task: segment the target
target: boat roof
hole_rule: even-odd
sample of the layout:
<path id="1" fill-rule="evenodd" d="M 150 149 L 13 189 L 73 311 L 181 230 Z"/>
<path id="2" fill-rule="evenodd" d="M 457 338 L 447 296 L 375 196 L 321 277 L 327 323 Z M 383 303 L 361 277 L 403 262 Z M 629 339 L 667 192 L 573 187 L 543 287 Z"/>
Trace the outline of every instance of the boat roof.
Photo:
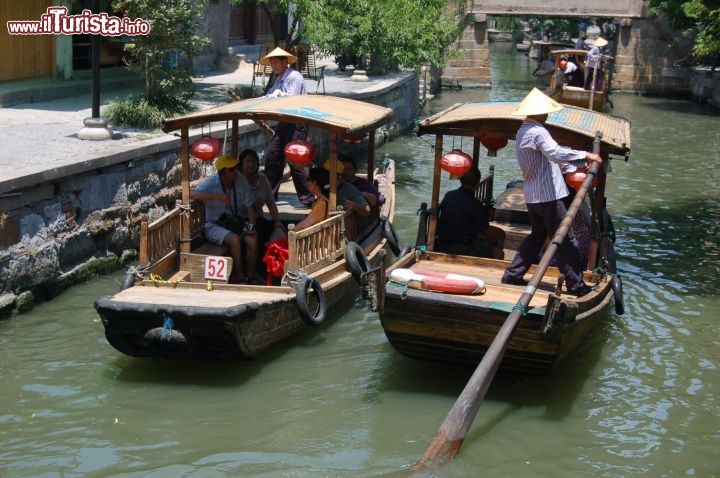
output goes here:
<path id="1" fill-rule="evenodd" d="M 238 101 L 191 113 L 163 121 L 163 131 L 168 132 L 197 125 L 220 121 L 236 120 L 276 121 L 320 127 L 346 133 L 360 133 L 376 129 L 388 120 L 393 113 L 392 109 L 361 101 L 341 97 L 321 95 L 292 95 L 279 97 L 262 97 Z"/>
<path id="2" fill-rule="evenodd" d="M 569 148 L 591 151 L 596 131 L 602 131 L 601 150 L 610 154 L 628 156 L 631 148 L 630 121 L 624 117 L 602 113 L 574 106 L 566 105 L 562 110 L 549 114 L 546 126 L 555 140 L 560 144 Z M 519 102 L 481 102 L 477 103 L 459 103 L 422 121 L 417 128 L 417 135 L 432 134 L 479 137 L 484 133 L 498 134 L 510 140 L 514 140 L 517 131 L 525 118 L 521 116 L 514 116 L 510 113 L 518 106 Z"/>
<path id="3" fill-rule="evenodd" d="M 533 45 L 537 45 L 544 46 L 542 45 L 559 46 L 567 46 L 574 45 L 574 42 L 570 41 L 558 40 L 532 40 Z"/>
<path id="4" fill-rule="evenodd" d="M 587 55 L 588 51 L 587 50 L 577 49 L 562 49 L 560 50 L 553 50 L 549 53 L 554 56 L 571 55 Z"/>

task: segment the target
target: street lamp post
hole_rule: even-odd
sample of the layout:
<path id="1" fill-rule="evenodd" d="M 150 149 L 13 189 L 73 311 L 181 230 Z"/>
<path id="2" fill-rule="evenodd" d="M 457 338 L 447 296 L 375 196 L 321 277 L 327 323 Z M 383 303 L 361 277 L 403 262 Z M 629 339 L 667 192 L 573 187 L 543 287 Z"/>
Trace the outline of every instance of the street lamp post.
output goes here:
<path id="1" fill-rule="evenodd" d="M 92 117 L 83 119 L 84 127 L 78 132 L 78 138 L 86 140 L 106 140 L 112 138 L 112 132 L 107 128 L 108 120 L 100 117 L 100 35 L 94 34 L 91 37 L 91 85 L 92 107 Z M 92 0 L 91 8 L 93 16 L 99 13 L 99 0 Z"/>

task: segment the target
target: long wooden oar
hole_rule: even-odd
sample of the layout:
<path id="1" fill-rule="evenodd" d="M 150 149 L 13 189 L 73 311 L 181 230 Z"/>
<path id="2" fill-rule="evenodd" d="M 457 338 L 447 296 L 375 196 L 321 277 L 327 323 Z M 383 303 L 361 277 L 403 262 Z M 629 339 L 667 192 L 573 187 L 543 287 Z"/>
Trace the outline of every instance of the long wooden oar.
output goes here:
<path id="1" fill-rule="evenodd" d="M 413 468 L 413 472 L 419 472 L 433 466 L 441 465 L 454 457 L 458 452 L 476 415 L 478 409 L 495 375 L 508 344 L 523 312 L 527 307 L 559 246 L 564 240 L 599 168 L 599 163 L 593 162 L 583 183 L 579 189 L 566 214 L 541 259 L 539 264 L 519 300 L 507 318 L 465 387 L 448 413 L 435 436 L 421 459 Z M 601 132 L 597 131 L 593 145 L 593 152 L 599 153 Z"/>

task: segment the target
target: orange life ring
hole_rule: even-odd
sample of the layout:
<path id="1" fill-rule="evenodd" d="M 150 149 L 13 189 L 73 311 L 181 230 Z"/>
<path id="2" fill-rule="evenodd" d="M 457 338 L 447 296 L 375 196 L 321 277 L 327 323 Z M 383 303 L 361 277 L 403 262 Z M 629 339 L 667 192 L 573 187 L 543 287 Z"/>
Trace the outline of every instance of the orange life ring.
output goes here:
<path id="1" fill-rule="evenodd" d="M 408 286 L 413 289 L 464 295 L 475 294 L 483 294 L 486 290 L 485 283 L 481 280 L 470 276 L 466 276 L 458 274 L 432 271 L 421 269 L 407 269 L 399 268 L 392 271 L 390 275 L 390 280 L 397 283 Z"/>

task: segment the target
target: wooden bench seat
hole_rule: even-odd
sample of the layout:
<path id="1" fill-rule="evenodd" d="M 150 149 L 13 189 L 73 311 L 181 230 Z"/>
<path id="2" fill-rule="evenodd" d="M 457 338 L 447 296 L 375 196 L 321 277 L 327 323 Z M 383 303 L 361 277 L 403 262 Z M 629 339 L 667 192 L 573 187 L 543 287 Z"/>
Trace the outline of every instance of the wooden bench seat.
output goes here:
<path id="1" fill-rule="evenodd" d="M 197 254 L 219 256 L 229 256 L 229 248 L 225 246 L 220 245 L 216 245 L 211 243 L 206 242 L 192 251 L 192 253 Z"/>

